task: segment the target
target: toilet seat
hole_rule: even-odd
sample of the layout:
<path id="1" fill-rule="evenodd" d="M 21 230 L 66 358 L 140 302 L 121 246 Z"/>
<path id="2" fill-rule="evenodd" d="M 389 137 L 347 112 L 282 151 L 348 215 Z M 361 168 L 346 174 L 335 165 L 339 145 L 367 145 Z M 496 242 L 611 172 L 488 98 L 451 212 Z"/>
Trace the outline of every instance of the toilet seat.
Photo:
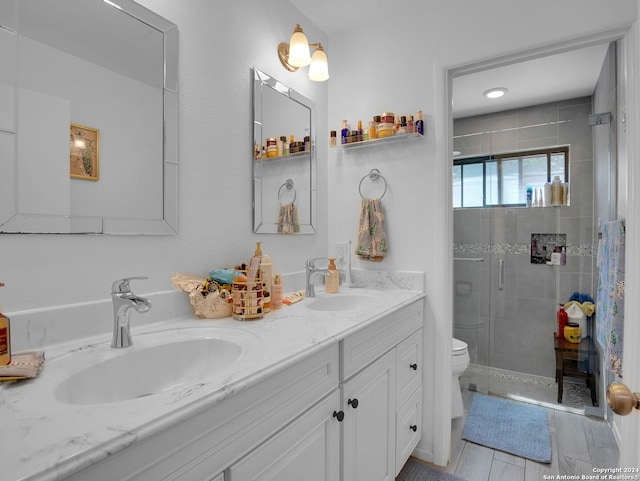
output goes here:
<path id="1" fill-rule="evenodd" d="M 465 342 L 455 338 L 453 338 L 452 347 L 452 355 L 454 356 L 458 356 L 466 354 L 468 351 L 468 346 Z"/>

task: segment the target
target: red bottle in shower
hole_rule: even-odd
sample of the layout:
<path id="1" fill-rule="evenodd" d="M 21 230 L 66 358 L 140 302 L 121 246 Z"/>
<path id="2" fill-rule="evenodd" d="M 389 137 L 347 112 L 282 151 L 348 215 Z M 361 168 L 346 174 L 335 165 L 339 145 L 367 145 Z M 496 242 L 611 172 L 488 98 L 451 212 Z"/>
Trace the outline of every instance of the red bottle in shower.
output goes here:
<path id="1" fill-rule="evenodd" d="M 564 339 L 564 329 L 568 322 L 568 315 L 564 308 L 564 304 L 559 304 L 560 308 L 557 314 L 558 330 L 557 335 L 558 339 Z"/>

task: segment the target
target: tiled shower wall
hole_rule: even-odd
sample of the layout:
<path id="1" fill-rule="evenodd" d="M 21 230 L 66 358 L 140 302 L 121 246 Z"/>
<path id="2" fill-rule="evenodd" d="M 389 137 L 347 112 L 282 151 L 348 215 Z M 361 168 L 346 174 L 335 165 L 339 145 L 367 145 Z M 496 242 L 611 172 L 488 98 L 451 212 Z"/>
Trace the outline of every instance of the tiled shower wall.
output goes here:
<path id="1" fill-rule="evenodd" d="M 592 110 L 591 97 L 585 97 L 525 108 L 454 120 L 454 150 L 461 152 L 461 156 L 515 151 L 562 145 L 570 145 L 570 206 L 558 207 L 471 208 L 454 210 L 454 258 L 483 258 L 482 262 L 454 261 L 454 336 L 468 342 L 472 363 L 554 378 L 555 362 L 553 343 L 558 303 L 567 301 L 572 292 L 588 293 L 593 296 L 594 244 L 592 127 L 587 122 Z M 530 263 L 531 233 L 561 233 L 567 236 L 567 263 L 563 266 L 550 266 Z M 504 260 L 504 288 L 499 290 L 499 260 Z"/>

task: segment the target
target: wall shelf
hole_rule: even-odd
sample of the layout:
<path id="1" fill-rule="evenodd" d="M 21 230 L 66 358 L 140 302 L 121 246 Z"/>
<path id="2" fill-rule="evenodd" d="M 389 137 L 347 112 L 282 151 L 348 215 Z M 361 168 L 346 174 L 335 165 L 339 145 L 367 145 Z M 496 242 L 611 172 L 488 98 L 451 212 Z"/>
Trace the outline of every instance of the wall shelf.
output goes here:
<path id="1" fill-rule="evenodd" d="M 423 137 L 423 135 L 419 133 L 409 133 L 405 134 L 397 134 L 387 137 L 376 139 L 370 140 L 337 145 L 338 148 L 347 149 L 355 149 L 365 147 L 370 147 L 375 145 L 379 145 L 391 143 L 401 141 L 414 139 L 418 139 Z"/>
<path id="2" fill-rule="evenodd" d="M 285 159 L 289 159 L 307 157 L 313 152 L 311 151 L 305 151 L 297 153 L 282 155 L 271 157 L 262 156 L 253 160 L 260 162 L 268 162 L 280 160 Z"/>

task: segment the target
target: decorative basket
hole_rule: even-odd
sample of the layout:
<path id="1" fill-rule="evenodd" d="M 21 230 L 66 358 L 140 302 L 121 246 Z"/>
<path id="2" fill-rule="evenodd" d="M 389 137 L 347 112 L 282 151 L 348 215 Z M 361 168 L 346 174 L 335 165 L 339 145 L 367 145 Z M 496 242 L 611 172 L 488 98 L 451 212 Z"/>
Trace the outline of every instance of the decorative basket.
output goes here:
<path id="1" fill-rule="evenodd" d="M 172 276 L 172 283 L 177 290 L 183 291 L 188 293 L 190 302 L 194 309 L 195 315 L 200 318 L 211 319 L 227 317 L 231 316 L 232 312 L 231 296 L 229 290 L 221 287 L 217 282 L 190 275 L 176 274 Z"/>
<path id="2" fill-rule="evenodd" d="M 234 270 L 233 274 L 232 293 L 232 314 L 234 319 L 241 320 L 253 320 L 262 318 L 264 315 L 264 310 L 263 306 L 264 300 L 264 289 L 259 270 L 254 279 L 250 280 L 247 270 Z"/>
<path id="3" fill-rule="evenodd" d="M 194 308 L 195 315 L 200 318 L 212 319 L 232 316 L 232 305 L 230 301 L 230 296 L 228 291 L 224 289 L 220 291 L 210 293 L 205 297 L 199 290 L 194 290 L 189 293 L 190 302 Z"/>

